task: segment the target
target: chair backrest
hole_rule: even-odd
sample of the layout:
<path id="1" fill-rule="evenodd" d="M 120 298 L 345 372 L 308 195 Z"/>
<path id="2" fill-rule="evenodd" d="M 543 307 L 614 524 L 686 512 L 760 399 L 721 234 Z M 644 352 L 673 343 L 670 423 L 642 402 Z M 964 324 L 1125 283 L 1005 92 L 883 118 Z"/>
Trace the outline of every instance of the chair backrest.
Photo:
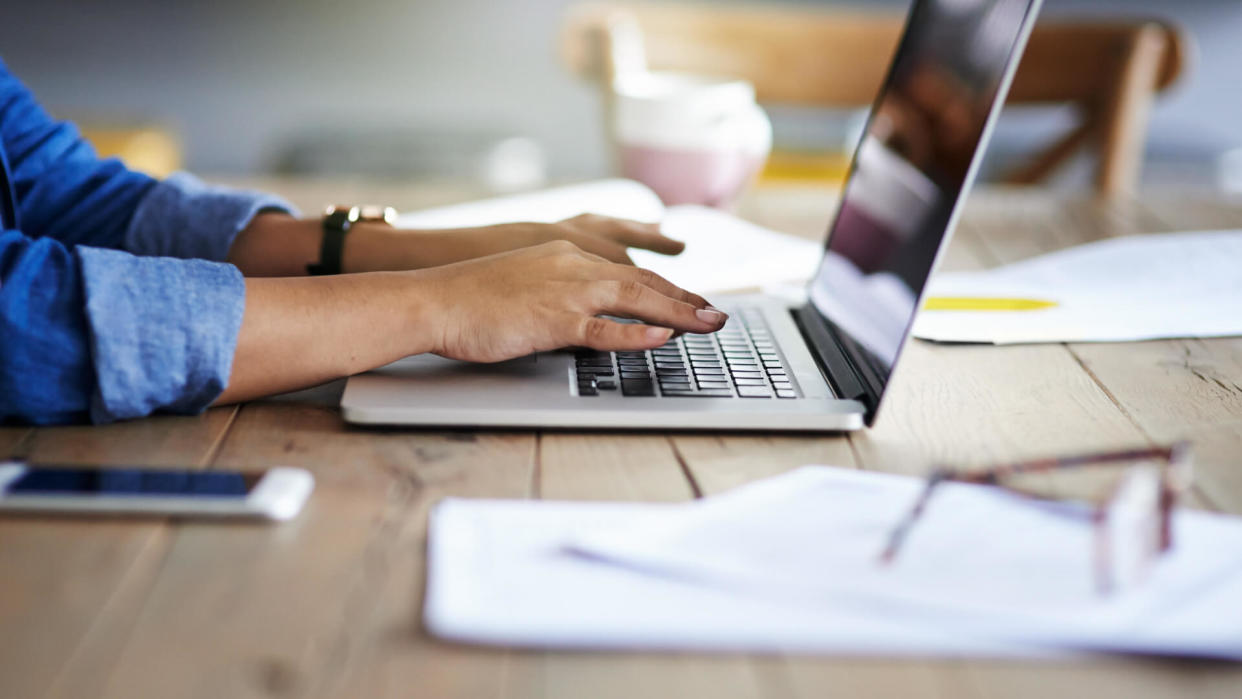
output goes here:
<path id="1" fill-rule="evenodd" d="M 622 72 L 641 69 L 689 71 L 743 78 L 754 84 L 760 102 L 837 108 L 861 108 L 873 103 L 903 29 L 903 17 L 895 14 L 808 10 L 801 8 L 762 8 L 594 3 L 571 8 L 562 35 L 562 54 L 571 71 L 600 84 L 609 110 L 611 81 Z M 1081 149 L 1092 148 L 1099 154 L 1095 190 L 1106 197 L 1126 194 L 1135 189 L 1141 169 L 1149 115 L 1154 96 L 1174 83 L 1184 68 L 1187 41 L 1175 27 L 1156 21 L 1047 23 L 1038 24 L 1019 69 L 1008 104 L 1037 105 L 1074 104 L 1079 114 L 1079 126 L 1006 179 L 1020 184 L 1043 181 Z"/>

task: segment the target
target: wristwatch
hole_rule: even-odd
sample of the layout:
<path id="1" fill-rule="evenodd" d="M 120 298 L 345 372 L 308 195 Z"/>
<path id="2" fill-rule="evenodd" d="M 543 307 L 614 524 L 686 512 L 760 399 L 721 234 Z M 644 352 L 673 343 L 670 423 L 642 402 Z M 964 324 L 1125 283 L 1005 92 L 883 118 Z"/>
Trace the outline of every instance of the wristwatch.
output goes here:
<path id="1" fill-rule="evenodd" d="M 326 209 L 322 219 L 323 235 L 319 262 L 307 265 L 307 273 L 315 276 L 340 274 L 342 269 L 343 246 L 345 237 L 354 224 L 361 222 L 371 222 L 392 225 L 396 222 L 397 212 L 393 207 L 373 206 L 331 206 Z"/>

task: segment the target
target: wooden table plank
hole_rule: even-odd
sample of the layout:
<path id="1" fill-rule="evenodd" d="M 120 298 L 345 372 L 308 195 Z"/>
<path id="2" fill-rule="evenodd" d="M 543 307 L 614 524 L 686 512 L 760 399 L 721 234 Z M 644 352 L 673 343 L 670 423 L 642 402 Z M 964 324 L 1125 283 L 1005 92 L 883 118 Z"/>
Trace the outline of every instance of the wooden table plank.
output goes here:
<path id="1" fill-rule="evenodd" d="M 537 493 L 541 498 L 551 500 L 619 500 L 653 502 L 684 501 L 694 497 L 694 492 L 666 436 L 635 434 L 568 434 L 546 433 L 541 436 Z"/>
<path id="2" fill-rule="evenodd" d="M 336 408 L 265 401 L 245 407 L 214 464 L 222 468 L 294 465 L 310 469 L 319 481 L 313 498 L 298 520 L 275 526 L 186 524 L 178 527 L 159 578 L 136 607 L 115 610 L 90 653 L 101 660 L 83 665 L 104 669 L 111 647 L 121 646 L 114 669 L 98 676 L 76 671 L 67 693 L 112 696 L 268 696 L 272 694 L 338 693 L 348 686 L 389 687 L 397 695 L 420 683 L 497 693 L 504 654 L 465 651 L 471 673 L 444 673 L 461 654 L 426 640 L 418 618 L 426 511 L 433 500 L 447 493 L 520 497 L 527 494 L 533 468 L 534 438 L 528 435 L 478 435 L 344 430 Z"/>
<path id="3" fill-rule="evenodd" d="M 687 435 L 672 437 L 672 442 L 679 459 L 692 477 L 696 491 L 703 495 L 712 495 L 760 479 L 778 475 L 808 464 L 854 466 L 857 460 L 845 436 L 749 436 Z"/>
<path id="4" fill-rule="evenodd" d="M 46 517 L 0 516 L 0 630 L 21 629 L 20 633 L 0 631 L 0 697 L 40 696 L 50 690 L 69 664 L 78 660 L 84 648 L 92 642 L 109 610 L 132 603 L 146 595 L 168 549 L 171 528 L 165 519 L 74 520 Z M 19 444 L 10 443 L 6 449 L 20 448 L 21 456 L 40 463 L 96 463 L 203 466 L 231 425 L 235 408 L 213 410 L 199 417 L 162 417 L 106 427 L 63 427 L 29 430 Z"/>

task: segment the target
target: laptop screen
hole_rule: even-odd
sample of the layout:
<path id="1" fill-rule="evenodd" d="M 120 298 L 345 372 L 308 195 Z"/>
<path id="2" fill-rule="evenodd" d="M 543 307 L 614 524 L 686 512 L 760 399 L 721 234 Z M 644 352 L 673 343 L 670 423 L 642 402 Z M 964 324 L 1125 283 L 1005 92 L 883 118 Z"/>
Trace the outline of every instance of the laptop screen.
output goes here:
<path id="1" fill-rule="evenodd" d="M 1039 0 L 915 0 L 906 30 L 855 157 L 821 267 L 808 289 L 813 308 L 830 323 L 857 363 L 862 361 L 882 392 L 912 324 L 919 300 L 969 183 L 1012 64 L 1016 62 Z"/>

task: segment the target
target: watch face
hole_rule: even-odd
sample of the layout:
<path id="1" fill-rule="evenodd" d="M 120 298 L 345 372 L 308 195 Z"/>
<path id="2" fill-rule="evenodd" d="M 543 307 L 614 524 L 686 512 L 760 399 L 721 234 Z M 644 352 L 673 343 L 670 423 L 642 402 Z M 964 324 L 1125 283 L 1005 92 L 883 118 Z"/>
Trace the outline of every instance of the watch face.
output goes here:
<path id="1" fill-rule="evenodd" d="M 359 208 L 358 221 L 384 222 L 390 225 L 395 225 L 398 215 L 396 209 L 392 207 L 373 205 L 364 205 Z"/>

